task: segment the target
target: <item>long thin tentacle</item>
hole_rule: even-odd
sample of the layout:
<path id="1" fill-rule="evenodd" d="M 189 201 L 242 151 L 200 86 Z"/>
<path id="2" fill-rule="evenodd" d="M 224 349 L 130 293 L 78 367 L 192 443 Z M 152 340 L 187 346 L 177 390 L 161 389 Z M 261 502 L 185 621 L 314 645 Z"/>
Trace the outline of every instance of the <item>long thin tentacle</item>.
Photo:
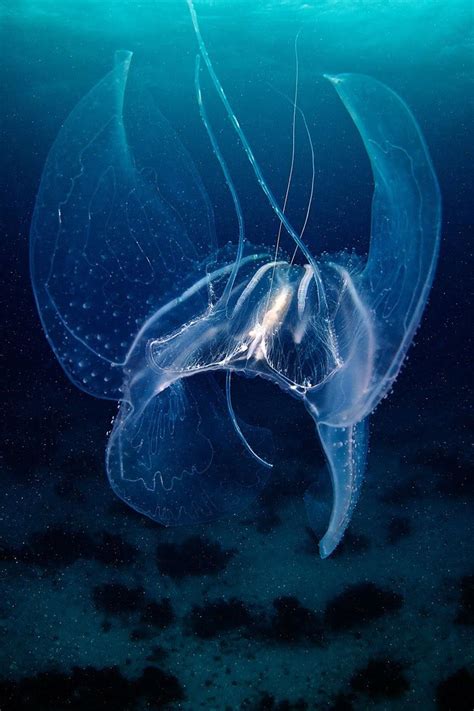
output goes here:
<path id="1" fill-rule="evenodd" d="M 252 448 L 245 437 L 238 423 L 232 403 L 231 396 L 231 372 L 229 369 L 226 374 L 226 397 L 228 410 L 235 430 L 242 442 L 250 454 L 260 463 L 269 468 L 273 468 L 273 464 L 260 457 Z"/>
<path id="2" fill-rule="evenodd" d="M 310 186 L 310 190 L 304 222 L 300 232 L 300 237 L 303 236 L 308 222 L 314 196 L 315 174 L 315 156 L 313 143 L 306 117 L 304 112 L 300 107 L 295 105 L 292 99 L 278 89 L 270 85 L 269 85 L 271 89 L 280 95 L 295 107 L 303 122 L 310 150 L 312 169 L 312 174 Z M 298 246 L 296 246 L 292 257 L 289 264 L 293 264 L 298 250 Z"/>
<path id="3" fill-rule="evenodd" d="M 299 110 L 300 114 L 304 123 L 310 149 L 311 156 L 312 172 L 310 192 L 308 199 L 307 207 L 304 222 L 300 234 L 301 239 L 304 234 L 309 218 L 313 200 L 315 179 L 315 159 L 314 148 L 306 118 L 304 113 L 300 108 Z M 294 252 L 289 264 L 293 264 L 299 247 L 296 244 Z"/>
<path id="4" fill-rule="evenodd" d="M 200 51 L 205 63 L 214 86 L 232 124 L 243 146 L 245 152 L 253 169 L 258 182 L 277 216 L 282 222 L 286 230 L 301 250 L 308 262 L 312 266 L 319 299 L 319 305 L 323 317 L 327 317 L 327 303 L 319 268 L 308 249 L 283 213 L 267 183 L 257 162 L 251 147 L 234 113 L 221 84 L 215 72 L 201 34 L 197 17 L 192 0 L 187 0 L 187 2 Z"/>
<path id="5" fill-rule="evenodd" d="M 238 195 L 229 172 L 227 165 L 217 142 L 216 138 L 209 121 L 202 97 L 200 81 L 200 56 L 197 54 L 195 68 L 195 85 L 198 104 L 201 118 L 208 134 L 212 147 L 221 167 L 223 174 L 234 204 L 238 223 L 238 244 L 236 258 L 234 265 L 223 294 L 223 303 L 226 304 L 232 291 L 241 262 L 243 254 L 245 238 L 245 229 L 242 211 Z"/>
<path id="6" fill-rule="evenodd" d="M 287 184 L 282 211 L 285 214 L 292 181 L 294 167 L 296 146 L 296 116 L 298 96 L 299 78 L 299 67 L 297 43 L 298 41 L 299 31 L 295 38 L 294 50 L 295 54 L 295 78 L 294 95 L 292 104 L 293 108 L 292 113 L 292 146 L 290 167 Z M 283 223 L 281 219 L 280 219 L 278 231 L 276 240 L 274 258 L 275 263 L 277 260 Z M 273 285 L 275 268 L 272 273 L 269 295 L 269 299 L 271 294 Z"/>

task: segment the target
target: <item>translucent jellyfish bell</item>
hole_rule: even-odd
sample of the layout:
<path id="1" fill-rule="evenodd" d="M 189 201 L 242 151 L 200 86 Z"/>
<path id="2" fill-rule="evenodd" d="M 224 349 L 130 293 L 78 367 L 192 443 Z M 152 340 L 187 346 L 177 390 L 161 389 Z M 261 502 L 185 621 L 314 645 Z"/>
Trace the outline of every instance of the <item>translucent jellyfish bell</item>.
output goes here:
<path id="1" fill-rule="evenodd" d="M 260 189 L 305 258 L 303 267 L 268 254 L 268 248 L 245 245 L 244 218 L 232 179 L 205 112 L 197 64 L 196 89 L 202 118 L 235 205 L 239 227 L 239 242 L 234 254 L 216 240 L 211 204 L 189 155 L 139 83 L 125 92 L 132 54 L 118 52 L 114 69 L 87 94 L 68 117 L 48 155 L 37 198 L 31 230 L 31 274 L 36 301 L 46 335 L 67 376 L 80 388 L 94 396 L 121 401 L 107 448 L 107 472 L 112 488 L 128 505 L 165 525 L 196 523 L 235 513 L 248 506 L 265 486 L 274 461 L 271 432 L 242 422 L 232 405 L 232 373 L 266 378 L 304 404 L 315 423 L 331 472 L 334 500 L 328 529 L 319 546 L 324 558 L 336 548 L 350 519 L 362 482 L 367 452 L 367 418 L 393 384 L 422 315 L 433 278 L 438 252 L 440 221 L 440 194 L 428 152 L 417 124 L 406 104 L 391 90 L 371 77 L 349 74 L 328 77 L 358 129 L 371 162 L 375 184 L 369 256 L 365 262 L 352 256 L 317 257 L 292 227 L 270 189 L 213 68 L 202 39 L 192 3 L 188 0 L 200 50 L 213 84 L 254 171 L 256 189 Z M 311 487 L 304 498 L 310 524 L 319 529 L 319 505 Z M 218 381 L 217 371 L 226 371 L 225 387 Z"/>

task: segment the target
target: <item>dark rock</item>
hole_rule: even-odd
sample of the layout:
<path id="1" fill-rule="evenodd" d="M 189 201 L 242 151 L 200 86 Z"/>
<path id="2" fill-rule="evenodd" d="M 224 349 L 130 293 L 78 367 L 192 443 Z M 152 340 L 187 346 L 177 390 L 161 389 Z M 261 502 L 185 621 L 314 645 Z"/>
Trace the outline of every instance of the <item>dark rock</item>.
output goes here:
<path id="1" fill-rule="evenodd" d="M 4 680 L 0 681 L 0 695 L 2 711 L 67 711 L 115 711 L 119 710 L 130 711 L 145 707 L 160 709 L 170 703 L 182 701 L 185 697 L 183 689 L 177 678 L 154 667 L 145 668 L 141 676 L 131 680 L 123 676 L 117 667 L 102 668 L 86 667 L 82 668 L 74 667 L 70 673 L 66 674 L 55 671 L 43 672 L 35 676 L 24 678 L 18 681 Z"/>
<path id="2" fill-rule="evenodd" d="M 438 684 L 436 691 L 436 700 L 438 711 L 471 711 L 474 707 L 474 677 L 472 673 L 465 668 L 462 668 Z"/>
<path id="3" fill-rule="evenodd" d="M 70 565 L 82 558 L 94 558 L 96 547 L 90 535 L 84 531 L 60 527 L 54 527 L 45 531 L 34 533 L 29 537 L 28 542 L 18 552 L 18 556 L 23 562 L 45 568 L 57 568 Z"/>
<path id="4" fill-rule="evenodd" d="M 181 544 L 162 543 L 157 546 L 157 564 L 161 573 L 175 579 L 181 579 L 188 576 L 195 576 L 215 574 L 223 571 L 235 554 L 235 550 L 224 550 L 220 545 L 200 536 L 194 536 L 187 539 Z"/>
<path id="5" fill-rule="evenodd" d="M 95 560 L 106 565 L 123 566 L 129 565 L 135 561 L 138 554 L 137 549 L 123 540 L 120 536 L 110 534 L 104 531 L 99 543 L 86 531 L 65 526 L 56 526 L 49 529 L 31 534 L 26 543 L 18 548 L 3 548 L 0 552 L 0 560 L 14 561 L 40 567 L 46 571 L 54 572 L 59 568 L 65 567 L 73 564 L 79 560 Z"/>
<path id="6" fill-rule="evenodd" d="M 169 598 L 163 598 L 160 602 L 152 601 L 147 602 L 143 609 L 141 616 L 141 622 L 159 630 L 164 629 L 174 622 L 175 618 L 175 614 Z"/>
<path id="7" fill-rule="evenodd" d="M 273 600 L 273 605 L 275 612 L 266 628 L 265 633 L 267 637 L 276 641 L 287 644 L 304 643 L 309 643 L 320 645 L 324 643 L 323 627 L 321 619 L 316 613 L 309 609 L 302 606 L 298 599 L 293 596 L 283 596 Z"/>
<path id="8" fill-rule="evenodd" d="M 125 541 L 118 535 L 103 532 L 102 537 L 102 542 L 96 546 L 96 550 L 95 559 L 106 565 L 117 566 L 121 567 L 131 565 L 136 561 L 138 554 L 138 549 L 134 546 Z"/>
<path id="9" fill-rule="evenodd" d="M 400 697 L 411 687 L 404 673 L 405 666 L 399 662 L 389 659 L 380 659 L 373 659 L 368 662 L 367 666 L 357 671 L 353 676 L 350 683 L 352 689 L 357 692 L 362 693 L 374 700 Z"/>
<path id="10" fill-rule="evenodd" d="M 146 661 L 156 663 L 160 663 L 166 660 L 169 655 L 168 651 L 164 648 L 158 645 L 154 645 L 151 649 L 150 654 L 146 657 Z"/>
<path id="11" fill-rule="evenodd" d="M 286 699 L 279 701 L 277 701 L 273 695 L 265 691 L 257 702 L 253 702 L 248 700 L 243 703 L 241 707 L 243 711 L 306 711 L 309 707 L 308 703 L 302 699 L 292 702 Z"/>
<path id="12" fill-rule="evenodd" d="M 333 702 L 327 711 L 353 711 L 354 706 L 353 705 L 352 698 L 349 694 L 339 693 L 335 697 Z"/>
<path id="13" fill-rule="evenodd" d="M 135 629 L 130 632 L 129 637 L 129 638 L 131 642 L 139 642 L 150 639 L 150 632 L 144 629 Z"/>
<path id="14" fill-rule="evenodd" d="M 133 632 L 134 640 L 149 638 L 158 630 L 164 629 L 174 622 L 175 614 L 169 598 L 164 598 L 160 601 L 151 600 L 142 587 L 129 588 L 119 583 L 107 583 L 93 588 L 93 601 L 97 610 L 108 615 L 116 616 L 134 623 L 138 622 L 140 626 Z"/>
<path id="15" fill-rule="evenodd" d="M 252 623 L 252 616 L 244 603 L 240 600 L 233 598 L 227 601 L 225 600 L 218 600 L 207 604 L 203 606 L 194 606 L 191 615 L 191 624 L 194 634 L 203 639 L 206 639 L 244 627 L 249 627 Z"/>
<path id="16" fill-rule="evenodd" d="M 339 631 L 361 627 L 387 614 L 395 612 L 401 608 L 403 603 L 403 598 L 400 594 L 381 588 L 371 582 L 349 585 L 343 592 L 332 599 L 327 605 L 325 612 L 325 621 L 333 631 Z"/>
<path id="17" fill-rule="evenodd" d="M 470 625 L 474 625 L 474 575 L 461 577 L 460 586 L 460 604 L 456 620 L 459 624 Z"/>
<path id="18" fill-rule="evenodd" d="M 149 705 L 160 708 L 170 703 L 184 700 L 185 696 L 181 685 L 176 677 L 170 674 L 164 672 L 158 668 L 149 666 L 145 668 L 141 676 L 133 683 L 134 687 L 134 691 L 137 699 L 144 698 L 148 701 Z"/>

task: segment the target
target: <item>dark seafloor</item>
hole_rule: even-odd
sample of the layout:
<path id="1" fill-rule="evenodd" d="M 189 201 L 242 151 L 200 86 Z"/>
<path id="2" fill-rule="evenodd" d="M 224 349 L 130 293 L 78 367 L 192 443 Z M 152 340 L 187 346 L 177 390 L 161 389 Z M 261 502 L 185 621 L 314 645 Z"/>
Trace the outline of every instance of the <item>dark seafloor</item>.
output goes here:
<path id="1" fill-rule="evenodd" d="M 218 234 L 236 237 L 235 217 L 196 110 L 193 83 L 195 42 L 185 2 L 0 0 L 0 136 L 2 452 L 0 486 L 0 711 L 31 711 L 157 709 L 273 711 L 395 709 L 470 711 L 474 708 L 473 416 L 470 399 L 472 380 L 472 158 L 473 22 L 470 2 L 382 1 L 197 2 L 203 33 L 221 79 L 277 195 L 283 198 L 291 153 L 291 107 L 274 89 L 292 95 L 294 80 L 294 37 L 300 28 L 300 101 L 315 140 L 317 166 L 314 207 L 306 238 L 315 251 L 366 248 L 372 187 L 369 167 L 356 132 L 321 75 L 325 72 L 360 71 L 381 79 L 403 96 L 420 122 L 439 178 L 443 201 L 443 237 L 437 275 L 422 324 L 394 390 L 372 417 L 369 465 L 358 508 L 343 542 L 331 558 L 321 561 L 306 522 L 301 496 L 310 471 L 327 480 L 323 459 L 310 421 L 298 404 L 252 380 L 243 386 L 243 407 L 269 413 L 280 460 L 262 500 L 240 517 L 201 527 L 165 530 L 116 500 L 104 474 L 104 448 L 115 405 L 84 396 L 68 382 L 43 336 L 28 279 L 28 230 L 42 166 L 62 121 L 82 95 L 108 70 L 115 48 L 133 49 L 138 66 L 146 65 L 162 95 L 161 107 L 195 160 L 215 208 Z M 206 81 L 205 91 L 242 197 L 250 239 L 274 239 L 275 221 L 260 195 Z M 288 213 L 296 223 L 304 213 L 310 171 L 303 135 L 298 133 L 298 167 Z"/>

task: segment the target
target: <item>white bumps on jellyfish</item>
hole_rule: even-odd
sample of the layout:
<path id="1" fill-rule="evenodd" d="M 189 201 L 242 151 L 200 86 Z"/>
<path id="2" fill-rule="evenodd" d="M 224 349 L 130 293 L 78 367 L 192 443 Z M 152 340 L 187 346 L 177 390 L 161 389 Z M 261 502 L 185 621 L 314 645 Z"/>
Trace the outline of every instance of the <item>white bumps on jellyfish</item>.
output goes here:
<path id="1" fill-rule="evenodd" d="M 242 510 L 264 488 L 269 471 L 261 464 L 272 460 L 270 433 L 242 422 L 209 371 L 233 367 L 250 376 L 263 375 L 302 400 L 315 421 L 330 467 L 334 498 L 328 529 L 320 544 L 321 555 L 326 558 L 340 541 L 359 495 L 367 451 L 367 418 L 394 383 L 419 321 L 431 286 L 438 253 L 440 217 L 439 190 L 423 138 L 409 109 L 395 93 L 372 78 L 354 74 L 327 75 L 358 129 L 372 165 L 375 188 L 369 261 L 359 270 L 351 271 L 338 254 L 331 260 L 345 279 L 328 276 L 327 261 L 312 253 L 284 215 L 270 189 L 213 68 L 202 37 L 192 1 L 188 1 L 199 47 L 215 88 L 255 174 L 257 189 L 262 189 L 269 204 L 311 267 L 311 278 L 300 292 L 299 318 L 289 295 L 281 315 L 271 311 L 276 288 L 291 287 L 298 268 L 288 264 L 280 271 L 262 259 L 256 274 L 268 271 L 268 284 L 243 267 L 243 249 L 233 265 L 225 305 L 219 304 L 219 292 L 203 265 L 214 262 L 222 278 L 227 263 L 218 252 L 209 200 L 193 164 L 173 130 L 154 107 L 141 105 L 142 91 L 127 95 L 132 121 L 125 125 L 122 112 L 131 53 L 118 52 L 113 70 L 93 88 L 70 114 L 48 155 L 36 203 L 31 230 L 31 274 L 36 301 L 48 339 L 68 377 L 81 389 L 95 396 L 122 401 L 107 447 L 107 472 L 114 491 L 133 508 L 166 525 L 203 521 Z M 169 302 L 174 310 L 173 329 L 149 335 L 167 344 L 159 354 L 161 362 L 148 362 L 138 333 Z M 309 494 L 305 499 L 311 526 L 319 509 Z M 234 187 L 226 166 L 215 150 L 231 193 Z M 183 297 L 196 296 L 204 284 L 206 293 L 190 305 Z M 239 294 L 248 296 L 234 312 L 226 306 L 239 304 Z M 301 317 L 310 312 L 312 317 L 302 330 Z M 254 297 L 267 285 L 263 299 Z M 287 330 L 299 338 L 285 338 Z M 213 132 L 204 118 L 212 142 Z M 207 288 L 214 296 L 208 303 Z"/>

